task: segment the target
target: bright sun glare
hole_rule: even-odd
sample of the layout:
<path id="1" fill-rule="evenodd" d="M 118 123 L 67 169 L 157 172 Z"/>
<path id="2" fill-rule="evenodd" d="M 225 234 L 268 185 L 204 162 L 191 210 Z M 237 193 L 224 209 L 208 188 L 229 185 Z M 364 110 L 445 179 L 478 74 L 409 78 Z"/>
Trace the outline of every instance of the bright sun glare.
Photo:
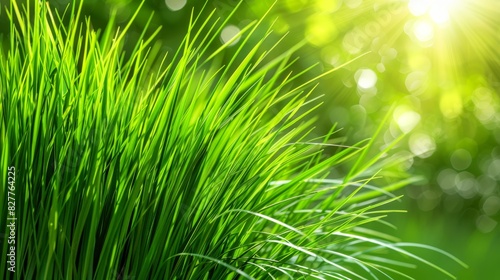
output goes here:
<path id="1" fill-rule="evenodd" d="M 408 6 L 411 13 L 415 16 L 422 16 L 426 14 L 437 24 L 442 24 L 448 22 L 449 18 L 449 14 L 451 10 L 456 4 L 457 0 L 410 0 Z"/>

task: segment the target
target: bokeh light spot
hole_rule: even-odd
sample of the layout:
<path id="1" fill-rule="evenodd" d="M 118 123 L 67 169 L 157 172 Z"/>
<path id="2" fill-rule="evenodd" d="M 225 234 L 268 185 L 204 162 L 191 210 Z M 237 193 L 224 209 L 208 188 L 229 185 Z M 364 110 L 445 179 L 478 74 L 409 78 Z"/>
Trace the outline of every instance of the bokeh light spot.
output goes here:
<path id="1" fill-rule="evenodd" d="M 455 177 L 457 176 L 457 172 L 449 168 L 441 171 L 438 176 L 437 179 L 439 185 L 444 192 L 448 194 L 454 194 L 456 193 L 455 184 Z"/>
<path id="2" fill-rule="evenodd" d="M 386 69 L 384 64 L 382 63 L 378 63 L 376 67 L 377 68 L 377 72 L 378 71 L 381 73 L 385 72 Z"/>
<path id="3" fill-rule="evenodd" d="M 478 183 L 474 176 L 471 173 L 463 171 L 465 172 L 458 173 L 458 174 L 455 178 L 455 182 L 457 190 L 460 195 L 461 196 L 466 199 L 470 199 L 474 197 L 475 197 L 478 192 Z"/>
<path id="4" fill-rule="evenodd" d="M 397 114 L 399 115 L 394 117 L 396 117 L 396 121 L 399 127 L 403 133 L 408 133 L 412 131 L 417 125 L 420 122 L 421 118 L 420 114 L 411 110 Z"/>
<path id="5" fill-rule="evenodd" d="M 487 124 L 493 121 L 495 116 L 496 111 L 494 107 L 495 103 L 492 97 L 492 95 L 489 89 L 481 87 L 475 90 L 472 97 L 472 100 L 475 106 L 474 114 L 479 121 L 484 124 Z"/>
<path id="6" fill-rule="evenodd" d="M 436 144 L 433 138 L 427 134 L 423 133 L 415 133 L 410 136 L 409 143 L 410 151 L 415 155 L 421 158 L 426 158 L 431 156 L 434 152 L 436 148 Z"/>
<path id="7" fill-rule="evenodd" d="M 483 212 L 488 215 L 491 216 L 497 214 L 500 209 L 500 197 L 494 196 L 490 196 L 492 197 L 488 197 L 483 204 Z"/>
<path id="8" fill-rule="evenodd" d="M 451 163 L 453 167 L 457 170 L 464 170 L 468 168 L 471 165 L 472 161 L 472 157 L 468 150 L 462 149 L 456 149 L 458 150 L 454 151 L 450 158 Z"/>
<path id="9" fill-rule="evenodd" d="M 490 231 L 494 230 L 498 223 L 496 221 L 489 217 L 485 215 L 482 215 L 477 218 L 476 223 L 477 229 L 484 233 L 492 232 Z"/>
<path id="10" fill-rule="evenodd" d="M 224 44 L 233 40 L 230 45 L 234 45 L 235 44 L 239 41 L 240 37 L 238 35 L 240 31 L 241 30 L 237 27 L 233 25 L 228 25 L 222 30 L 220 38 L 221 38 L 222 43 L 224 43 Z"/>
<path id="11" fill-rule="evenodd" d="M 374 87 L 377 81 L 377 76 L 375 72 L 369 69 L 359 69 L 355 74 L 355 78 L 359 88 L 365 89 L 369 89 Z"/>
<path id="12" fill-rule="evenodd" d="M 414 23 L 413 28 L 413 32 L 415 36 L 419 41 L 424 42 L 428 42 L 432 40 L 434 36 L 434 28 L 431 23 L 430 23 L 426 20 L 419 20 Z"/>
<path id="13" fill-rule="evenodd" d="M 410 13 L 414 15 L 415 16 L 420 16 L 425 14 L 428 10 L 431 4 L 431 1 L 427 0 L 410 0 L 408 4 L 408 7 L 410 11 Z"/>
<path id="14" fill-rule="evenodd" d="M 497 180 L 500 180 L 500 159 L 496 159 L 490 162 L 488 169 L 488 175 L 489 175 Z"/>
<path id="15" fill-rule="evenodd" d="M 418 93 L 422 88 L 423 90 L 423 85 L 426 83 L 427 77 L 426 73 L 422 71 L 414 71 L 407 75 L 405 82 L 405 85 L 407 89 L 410 93 Z"/>
<path id="16" fill-rule="evenodd" d="M 481 175 L 478 179 L 479 187 L 480 185 L 479 191 L 484 197 L 492 195 L 496 190 L 497 188 L 497 183 L 494 179 L 489 176 L 485 175 Z"/>
<path id="17" fill-rule="evenodd" d="M 166 7 L 173 11 L 177 11 L 180 10 L 186 5 L 187 1 L 188 0 L 165 0 Z"/>

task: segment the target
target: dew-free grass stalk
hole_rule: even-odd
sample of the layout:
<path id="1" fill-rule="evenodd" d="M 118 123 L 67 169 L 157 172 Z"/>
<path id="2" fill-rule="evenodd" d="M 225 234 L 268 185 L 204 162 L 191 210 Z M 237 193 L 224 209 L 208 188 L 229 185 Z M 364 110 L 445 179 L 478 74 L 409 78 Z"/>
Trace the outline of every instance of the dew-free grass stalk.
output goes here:
<path id="1" fill-rule="evenodd" d="M 176 53 L 160 57 L 154 39 L 142 35 L 131 53 L 124 54 L 125 36 L 132 21 L 116 32 L 113 17 L 104 32 L 91 29 L 91 20 L 80 15 L 81 5 L 72 4 L 63 16 L 53 11 L 46 2 L 23 8 L 14 1 L 5 11 L 10 20 L 8 49 L 0 51 L 0 104 L 2 148 L 1 163 L 2 179 L 6 177 L 6 166 L 15 166 L 17 170 L 19 235 L 17 242 L 18 272 L 14 275 L 7 273 L 5 260 L 0 265 L 6 279 L 357 279 L 388 279 L 404 275 L 397 267 L 407 265 L 406 261 L 393 261 L 387 251 L 401 253 L 409 261 L 429 265 L 451 277 L 450 273 L 406 250 L 408 243 L 398 243 L 388 234 L 370 229 L 370 223 L 386 224 L 382 218 L 393 211 L 378 208 L 398 199 L 385 192 L 404 186 L 403 182 L 380 188 L 372 185 L 376 175 L 366 172 L 388 149 L 369 159 L 366 151 L 374 146 L 374 140 L 345 147 L 330 142 L 333 131 L 317 142 L 310 136 L 319 103 L 309 100 L 313 80 L 298 86 L 292 84 L 302 73 L 292 74 L 293 54 L 300 44 L 281 54 L 262 51 L 267 35 L 252 46 L 249 41 L 262 26 L 262 18 L 242 29 L 242 38 L 234 55 L 225 66 L 217 67 L 213 60 L 224 53 L 231 41 L 211 54 L 208 46 L 216 39 L 225 23 L 213 18 L 214 12 L 206 18 L 192 16 L 184 41 Z M 351 159 L 356 162 L 343 178 L 329 178 L 331 169 Z M 2 230 L 5 226 L 5 208 L 1 207 Z M 2 261 L 8 246 L 2 242 Z M 2 204 L 5 199 L 5 186 L 2 181 Z M 61 17 L 69 18 L 69 25 L 63 25 Z"/>

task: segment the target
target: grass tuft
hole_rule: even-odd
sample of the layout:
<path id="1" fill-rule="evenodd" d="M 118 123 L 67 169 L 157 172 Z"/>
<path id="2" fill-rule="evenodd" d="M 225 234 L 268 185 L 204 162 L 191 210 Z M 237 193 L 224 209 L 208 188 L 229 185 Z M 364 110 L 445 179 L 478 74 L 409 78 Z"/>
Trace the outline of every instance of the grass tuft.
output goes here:
<path id="1" fill-rule="evenodd" d="M 242 29 L 239 47 L 226 65 L 217 67 L 217 59 L 231 42 L 213 52 L 207 47 L 215 40 L 225 23 L 215 19 L 212 12 L 207 18 L 193 17 L 184 40 L 176 53 L 161 56 L 154 37 L 141 37 L 131 52 L 123 52 L 131 22 L 117 32 L 112 17 L 106 30 L 93 30 L 90 19 L 80 16 L 81 4 L 70 6 L 64 16 L 55 12 L 43 1 L 22 8 L 14 0 L 6 11 L 10 23 L 8 50 L 0 52 L 0 104 L 2 148 L 1 164 L 2 182 L 6 182 L 7 166 L 16 166 L 17 274 L 7 273 L 7 243 L 3 242 L 0 268 L 6 279 L 373 279 L 388 279 L 405 276 L 398 268 L 408 266 L 407 257 L 439 270 L 452 278 L 450 273 L 404 249 L 410 246 L 385 233 L 370 228 L 372 224 L 388 226 L 383 217 L 395 211 L 383 206 L 397 200 L 390 192 L 403 186 L 412 180 L 398 182 L 382 188 L 372 185 L 378 176 L 370 169 L 387 152 L 388 148 L 369 158 L 368 150 L 373 149 L 374 140 L 364 141 L 352 146 L 339 145 L 332 137 L 333 132 L 320 139 L 313 139 L 314 114 L 320 104 L 309 98 L 315 79 L 298 86 L 292 84 L 303 72 L 295 74 L 290 71 L 298 45 L 279 55 L 260 49 L 267 36 L 254 43 L 258 30 L 262 29 L 261 19 Z M 331 175 L 333 170 L 353 160 L 344 177 Z M 7 209 L 1 207 L 1 229 L 6 228 Z M 406 257 L 394 261 L 387 251 L 393 251 Z M 2 183 L 1 201 L 6 201 L 6 186 Z"/>

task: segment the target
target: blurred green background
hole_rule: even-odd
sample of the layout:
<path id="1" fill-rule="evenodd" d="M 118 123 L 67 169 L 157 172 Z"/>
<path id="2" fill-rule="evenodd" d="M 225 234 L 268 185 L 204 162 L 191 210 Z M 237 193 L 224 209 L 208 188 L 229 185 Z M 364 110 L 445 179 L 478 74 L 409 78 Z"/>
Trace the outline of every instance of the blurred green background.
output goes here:
<path id="1" fill-rule="evenodd" d="M 298 72 L 313 64 L 318 65 L 303 78 L 307 79 L 358 58 L 322 80 L 315 92 L 324 104 L 318 117 L 318 135 L 328 132 L 334 122 L 344 128 L 339 134 L 339 140 L 346 145 L 371 136 L 390 107 L 395 106 L 390 123 L 379 144 L 382 148 L 403 133 L 408 135 L 394 151 L 404 160 L 385 173 L 397 178 L 405 174 L 422 175 L 426 180 L 401 191 L 405 196 L 399 208 L 408 210 L 407 214 L 394 215 L 388 219 L 398 228 L 391 233 L 404 241 L 428 244 L 445 250 L 462 259 L 471 267 L 467 270 L 440 262 L 436 254 L 423 250 L 422 255 L 444 266 L 461 279 L 500 279 L 500 228 L 498 224 L 500 215 L 500 0 L 412 0 L 396 1 L 374 0 L 279 0 L 244 0 L 222 32 L 220 42 L 211 47 L 216 49 L 251 21 L 260 18 L 269 11 L 264 25 L 272 26 L 273 31 L 264 49 L 286 35 L 281 44 L 275 48 L 275 55 L 302 41 L 306 45 L 297 52 L 299 58 L 294 70 Z M 161 25 L 162 29 L 158 36 L 160 52 L 174 52 L 180 43 L 187 29 L 191 12 L 207 14 L 213 11 L 224 20 L 240 2 L 235 0 L 198 1 L 182 0 L 146 1 L 140 11 L 127 40 L 134 41 L 144 29 L 152 13 L 154 13 L 146 33 L 151 34 Z M 124 24 L 140 6 L 140 0 L 85 0 L 82 13 L 90 18 L 96 28 L 104 27 L 112 14 L 116 13 L 117 25 Z M 433 279 L 426 271 L 417 269 L 409 273 L 417 279 Z M 49 3 L 63 11 L 71 1 L 58 0 Z M 8 27 L 6 13 L 1 11 L 0 28 Z M 8 1 L 1 0 L 3 6 L 8 6 Z"/>

